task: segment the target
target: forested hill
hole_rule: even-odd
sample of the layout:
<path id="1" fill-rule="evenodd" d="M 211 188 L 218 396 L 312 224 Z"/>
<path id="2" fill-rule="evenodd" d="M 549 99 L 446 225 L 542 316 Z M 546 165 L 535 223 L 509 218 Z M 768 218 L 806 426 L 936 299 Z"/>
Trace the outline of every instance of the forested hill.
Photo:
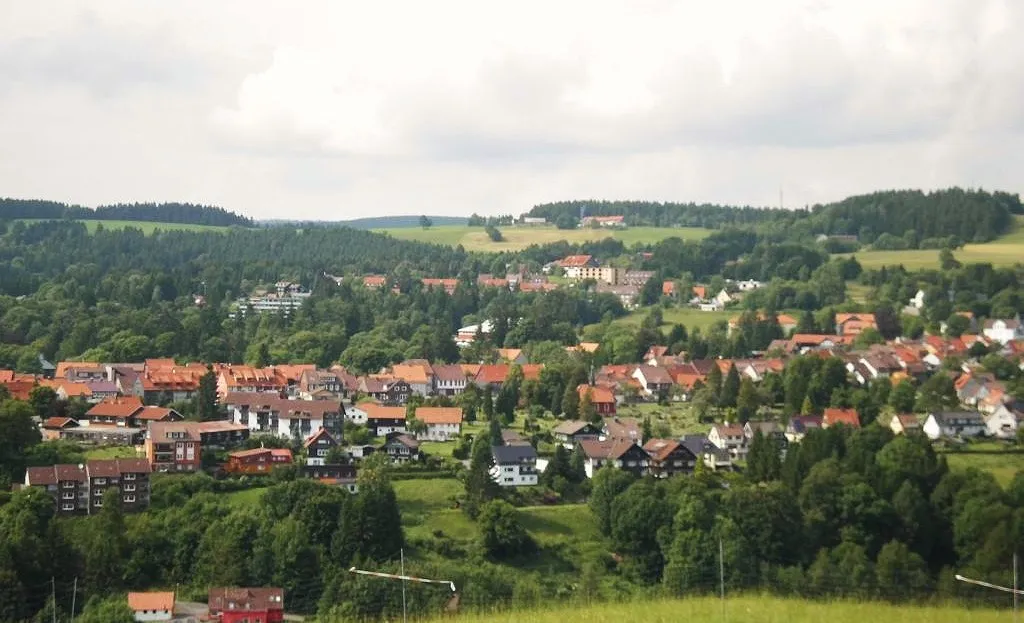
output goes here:
<path id="1" fill-rule="evenodd" d="M 917 190 L 886 191 L 850 197 L 839 202 L 813 207 L 810 215 L 813 230 L 820 233 L 857 235 L 865 242 L 870 242 L 882 234 L 901 236 L 914 231 L 918 239 L 954 236 L 965 242 L 981 242 L 990 240 L 1008 231 L 1013 223 L 1012 214 L 1024 214 L 1024 209 L 1018 195 L 998 191 L 991 193 L 984 191 L 954 188 L 927 193 Z"/>
<path id="2" fill-rule="evenodd" d="M 569 201 L 536 205 L 528 215 L 548 218 L 551 222 L 572 226 L 582 213 L 592 216 L 624 215 L 628 225 L 681 226 L 720 228 L 728 226 L 769 226 L 783 222 L 787 228 L 800 223 L 798 230 L 818 234 L 858 235 L 862 242 L 870 243 L 882 234 L 901 236 L 913 231 L 918 239 L 954 236 L 965 242 L 990 240 L 1008 231 L 1012 223 L 1012 214 L 1024 214 L 1019 196 L 1015 194 L 951 188 L 927 193 L 917 190 L 893 190 L 850 197 L 838 202 L 815 206 L 810 210 L 787 210 L 706 204 L 629 201 Z"/>
<path id="3" fill-rule="evenodd" d="M 764 208 L 730 206 L 714 204 L 630 201 L 578 200 L 548 203 L 535 206 L 528 212 L 529 216 L 546 218 L 549 222 L 562 223 L 567 219 L 573 221 L 577 220 L 581 214 L 588 216 L 625 216 L 627 224 L 666 227 L 675 226 L 721 228 L 730 225 L 750 224 L 790 216 L 792 213 Z"/>
<path id="4" fill-rule="evenodd" d="M 193 224 L 197 225 L 253 227 L 254 223 L 251 219 L 218 207 L 183 203 L 144 203 L 108 205 L 91 208 L 43 200 L 30 200 L 6 198 L 0 198 L 0 219 L 69 219 L 92 220 L 112 220 Z"/>
<path id="5" fill-rule="evenodd" d="M 319 271 L 334 274 L 398 273 L 422 272 L 424 276 L 454 277 L 463 271 L 482 271 L 467 252 L 449 247 L 393 239 L 380 234 L 340 227 L 300 230 L 285 228 L 237 228 L 221 232 L 166 231 L 147 236 L 140 230 L 103 230 L 90 234 L 83 223 L 57 220 L 28 223 L 19 221 L 6 225 L 0 221 L 0 295 L 32 295 L 47 279 L 73 274 L 86 283 L 103 280 L 106 275 L 139 271 L 160 273 L 175 281 L 179 292 L 195 286 L 200 274 L 208 283 L 210 293 L 238 292 L 240 280 L 269 283 L 288 277 L 308 285 Z"/>

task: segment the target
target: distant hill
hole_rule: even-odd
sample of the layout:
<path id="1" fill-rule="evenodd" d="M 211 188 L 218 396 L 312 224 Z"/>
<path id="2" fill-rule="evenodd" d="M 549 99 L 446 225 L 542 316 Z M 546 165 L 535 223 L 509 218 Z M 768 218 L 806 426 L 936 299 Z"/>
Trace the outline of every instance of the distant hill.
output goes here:
<path id="1" fill-rule="evenodd" d="M 251 227 L 255 225 L 253 220 L 219 207 L 176 202 L 162 203 L 144 203 L 107 205 L 90 208 L 77 205 L 70 205 L 53 201 L 0 198 L 0 219 L 53 219 L 98 220 L 171 223 L 211 226 L 232 226 Z"/>
<path id="2" fill-rule="evenodd" d="M 406 215 L 404 216 L 393 216 L 369 217 L 343 221 L 339 224 L 358 229 L 383 229 L 406 228 L 420 228 L 420 215 Z M 464 226 L 468 224 L 468 217 L 428 216 L 434 226 Z"/>

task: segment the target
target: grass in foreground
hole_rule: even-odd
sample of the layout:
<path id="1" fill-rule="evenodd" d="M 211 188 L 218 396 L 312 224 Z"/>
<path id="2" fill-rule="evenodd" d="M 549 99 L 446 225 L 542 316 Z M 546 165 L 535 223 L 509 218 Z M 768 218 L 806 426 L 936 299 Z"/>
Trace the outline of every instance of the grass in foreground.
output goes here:
<path id="1" fill-rule="evenodd" d="M 203 232 L 207 231 L 220 232 L 228 231 L 229 227 L 178 223 L 171 223 L 140 221 L 108 220 L 98 220 L 85 219 L 77 221 L 84 223 L 89 233 L 94 233 L 100 224 L 107 230 L 121 230 L 129 227 L 142 230 L 145 235 L 150 235 L 158 229 L 165 231 L 184 231 Z M 20 219 L 24 222 L 31 223 L 47 219 Z"/>
<path id="2" fill-rule="evenodd" d="M 461 614 L 458 619 L 467 623 L 517 623 L 521 622 L 560 623 L 571 621 L 585 621 L 589 623 L 618 623 L 634 621 L 649 623 L 674 623 L 678 621 L 697 621 L 735 623 L 859 623 L 866 621 L 885 623 L 992 623 L 1011 620 L 1012 614 L 1006 611 L 970 609 L 954 606 L 896 606 L 875 602 L 838 601 L 834 602 L 814 602 L 765 596 L 745 596 L 725 599 L 724 610 L 720 599 L 708 597 L 580 606 L 569 606 L 544 610 L 526 610 L 478 614 Z"/>
<path id="3" fill-rule="evenodd" d="M 565 240 L 572 243 L 603 240 L 610 237 L 622 241 L 627 247 L 637 243 L 655 243 L 669 237 L 679 237 L 685 240 L 699 240 L 710 234 L 711 230 L 700 228 L 677 228 L 633 227 L 620 230 L 608 229 L 588 229 L 560 230 L 554 227 L 500 227 L 504 240 L 500 242 L 492 242 L 482 228 L 465 226 L 438 226 L 427 229 L 417 228 L 395 228 L 376 230 L 399 239 L 453 246 L 461 244 L 467 251 L 496 252 L 521 250 L 533 244 L 542 245 Z"/>

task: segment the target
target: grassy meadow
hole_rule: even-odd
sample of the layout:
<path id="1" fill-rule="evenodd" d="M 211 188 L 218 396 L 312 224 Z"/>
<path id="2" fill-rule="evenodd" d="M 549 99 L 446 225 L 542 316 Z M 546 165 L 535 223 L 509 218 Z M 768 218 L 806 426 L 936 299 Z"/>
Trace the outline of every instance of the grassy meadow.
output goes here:
<path id="1" fill-rule="evenodd" d="M 141 452 L 137 451 L 134 446 L 103 446 L 89 449 L 85 451 L 86 458 L 90 460 L 103 459 L 128 458 L 138 458 L 145 455 Z"/>
<path id="2" fill-rule="evenodd" d="M 1024 452 L 1020 452 L 1015 446 L 993 441 L 973 443 L 958 451 L 944 451 L 943 453 L 951 470 L 965 470 L 969 468 L 974 468 L 991 473 L 1002 487 L 1007 487 L 1017 473 L 1024 470 Z"/>
<path id="3" fill-rule="evenodd" d="M 731 317 L 739 315 L 742 310 L 705 312 L 695 308 L 683 307 L 674 307 L 666 309 L 662 309 L 663 323 L 660 328 L 666 329 L 677 323 L 682 324 L 689 330 L 699 327 L 702 331 L 706 331 L 718 321 L 727 321 Z M 645 307 L 636 310 L 614 322 L 623 324 L 639 326 L 648 315 L 651 307 Z"/>
<path id="4" fill-rule="evenodd" d="M 534 244 L 541 245 L 564 240 L 573 243 L 602 240 L 609 237 L 621 240 L 627 247 L 637 243 L 656 243 L 666 238 L 675 236 L 687 240 L 699 240 L 710 234 L 711 230 L 700 228 L 675 228 L 635 227 L 620 229 L 586 229 L 561 230 L 551 226 L 508 226 L 499 228 L 505 240 L 501 242 L 492 242 L 482 228 L 465 226 L 436 226 L 428 229 L 418 228 L 394 228 L 374 230 L 404 240 L 410 240 L 451 246 L 462 245 L 467 251 L 490 252 L 517 251 Z"/>
<path id="5" fill-rule="evenodd" d="M 1024 216 L 1017 216 L 1015 230 L 991 242 L 978 244 L 968 244 L 954 252 L 956 259 L 962 263 L 991 263 L 998 266 L 1005 266 L 1024 262 Z M 866 268 L 902 265 L 910 270 L 933 268 L 939 268 L 939 250 L 905 250 L 901 251 L 861 251 L 854 254 L 858 261 Z"/>
<path id="6" fill-rule="evenodd" d="M 206 231 L 221 232 L 227 231 L 229 227 L 219 226 L 190 224 L 184 223 L 172 223 L 141 221 L 109 220 L 102 220 L 82 219 L 76 221 L 85 224 L 89 233 L 94 233 L 100 224 L 106 230 L 122 230 L 128 228 L 140 229 L 146 235 L 152 235 L 156 230 L 169 231 L 185 231 L 202 232 Z M 31 223 L 50 219 L 18 219 L 26 223 Z"/>
<path id="7" fill-rule="evenodd" d="M 634 621 L 649 623 L 674 623 L 678 621 L 704 621 L 716 623 L 818 623 L 824 621 L 831 623 L 860 623 L 867 621 L 890 623 L 992 623 L 1013 620 L 1010 611 L 970 609 L 954 606 L 899 606 L 876 602 L 856 602 L 852 601 L 816 602 L 767 596 L 726 597 L 725 603 L 714 597 L 694 597 L 676 600 L 639 600 L 631 602 L 553 607 L 549 609 L 460 614 L 458 619 L 466 623 L 563 623 L 569 621 L 585 621 L 589 623 L 616 623 Z"/>

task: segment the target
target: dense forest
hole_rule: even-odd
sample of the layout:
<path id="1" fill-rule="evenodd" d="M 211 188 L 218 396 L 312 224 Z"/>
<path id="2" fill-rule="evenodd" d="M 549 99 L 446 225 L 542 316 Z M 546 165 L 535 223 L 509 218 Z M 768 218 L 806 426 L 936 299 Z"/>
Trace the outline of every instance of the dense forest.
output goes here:
<path id="1" fill-rule="evenodd" d="M 143 203 L 107 205 L 90 208 L 51 201 L 0 198 L 0 220 L 11 219 L 65 219 L 88 220 L 112 220 L 158 222 L 218 226 L 229 226 L 252 227 L 255 222 L 251 219 L 218 207 L 175 202 L 165 203 Z"/>
<path id="2" fill-rule="evenodd" d="M 1006 232 L 1012 226 L 1012 214 L 1024 214 L 1024 207 L 1016 194 L 952 188 L 927 193 L 917 190 L 886 191 L 850 197 L 838 202 L 813 206 L 810 211 L 725 206 L 706 204 L 627 201 L 571 201 L 537 205 L 529 212 L 531 216 L 545 217 L 552 222 L 576 221 L 580 215 L 624 215 L 628 225 L 671 226 L 689 226 L 719 229 L 734 226 L 753 228 L 763 233 L 784 231 L 789 239 L 799 235 L 855 235 L 865 244 L 870 244 L 884 234 L 901 237 L 912 231 L 915 241 L 910 247 L 915 249 L 920 241 L 932 238 L 956 237 L 960 242 L 984 242 Z"/>

